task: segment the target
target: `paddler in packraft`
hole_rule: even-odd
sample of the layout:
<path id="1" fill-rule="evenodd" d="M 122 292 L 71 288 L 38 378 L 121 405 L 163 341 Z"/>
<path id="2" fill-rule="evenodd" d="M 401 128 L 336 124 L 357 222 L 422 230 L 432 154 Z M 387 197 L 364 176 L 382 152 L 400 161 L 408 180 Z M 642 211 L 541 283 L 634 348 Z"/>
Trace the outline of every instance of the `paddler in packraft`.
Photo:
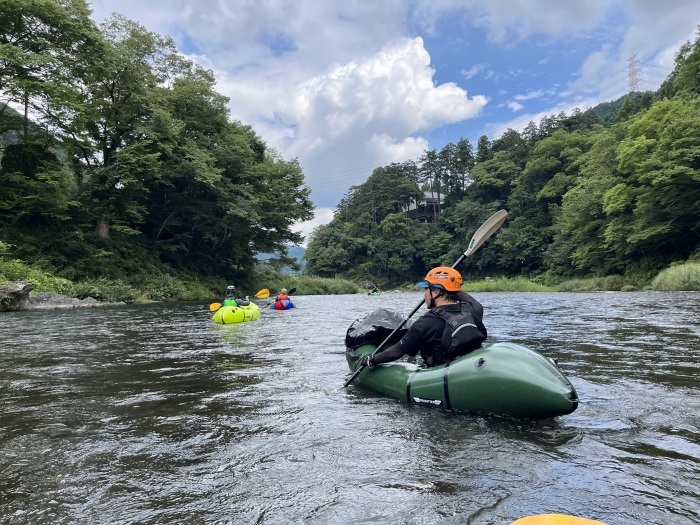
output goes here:
<path id="1" fill-rule="evenodd" d="M 236 299 L 235 294 L 235 285 L 228 285 L 226 292 L 226 296 L 223 301 L 223 306 L 235 306 L 233 307 L 242 306 L 248 306 L 250 303 L 250 301 L 246 299 Z"/>
<path id="2" fill-rule="evenodd" d="M 419 352 L 426 366 L 431 367 L 443 364 L 479 348 L 487 335 L 487 331 L 482 321 L 483 307 L 476 299 L 461 290 L 462 282 L 461 274 L 453 268 L 445 267 L 438 267 L 429 271 L 424 280 L 416 285 L 424 290 L 424 297 L 428 312 L 414 322 L 407 332 L 398 343 L 373 355 L 366 355 L 361 359 L 360 364 L 371 367 L 375 365 L 396 360 L 403 356 L 416 356 Z"/>
<path id="3" fill-rule="evenodd" d="M 280 290 L 280 294 L 278 294 L 275 300 L 275 302 L 285 300 L 289 301 L 290 299 L 289 294 L 288 296 L 288 291 L 285 287 Z"/>

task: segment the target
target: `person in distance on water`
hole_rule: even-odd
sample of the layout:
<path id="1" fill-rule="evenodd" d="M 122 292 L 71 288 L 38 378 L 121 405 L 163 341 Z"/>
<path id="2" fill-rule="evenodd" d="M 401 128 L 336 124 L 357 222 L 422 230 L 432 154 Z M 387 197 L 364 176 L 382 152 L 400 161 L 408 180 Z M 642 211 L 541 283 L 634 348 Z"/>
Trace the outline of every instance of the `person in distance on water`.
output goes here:
<path id="1" fill-rule="evenodd" d="M 288 295 L 288 291 L 286 288 L 282 288 L 276 298 L 276 301 L 286 300 L 290 300 L 289 296 Z"/>
<path id="2" fill-rule="evenodd" d="M 461 290 L 462 278 L 460 272 L 448 267 L 438 267 L 429 271 L 424 280 L 416 285 L 424 289 L 424 297 L 428 312 L 416 321 L 398 343 L 375 354 L 361 357 L 360 364 L 369 367 L 396 360 L 405 355 L 415 357 L 419 352 L 427 367 L 431 367 L 443 364 L 455 358 L 468 353 L 480 347 L 487 335 L 487 331 L 482 321 L 483 315 L 483 307 L 476 299 Z"/>
<path id="3" fill-rule="evenodd" d="M 250 301 L 246 299 L 235 299 L 235 286 L 229 284 L 226 291 L 226 296 L 223 301 L 223 306 L 246 306 L 250 304 Z"/>

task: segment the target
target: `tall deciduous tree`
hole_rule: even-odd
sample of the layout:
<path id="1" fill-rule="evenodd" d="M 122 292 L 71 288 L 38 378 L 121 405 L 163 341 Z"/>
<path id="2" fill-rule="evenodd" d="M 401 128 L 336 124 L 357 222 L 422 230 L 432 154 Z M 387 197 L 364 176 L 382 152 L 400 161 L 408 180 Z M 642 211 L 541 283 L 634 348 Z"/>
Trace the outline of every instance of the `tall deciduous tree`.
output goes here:
<path id="1" fill-rule="evenodd" d="M 172 40 L 146 31 L 142 26 L 119 15 L 114 15 L 102 25 L 103 40 L 99 55 L 94 56 L 91 66 L 85 73 L 82 96 L 82 107 L 70 120 L 64 119 L 57 123 L 71 140 L 72 150 L 79 160 L 79 179 L 85 208 L 95 221 L 98 237 L 109 237 L 110 224 L 126 232 L 135 231 L 135 227 L 143 222 L 146 211 L 145 205 L 150 181 L 158 175 L 158 153 L 151 150 L 154 137 L 148 135 L 148 124 L 157 106 L 157 87 L 169 78 L 168 69 L 177 55 L 177 51 Z"/>
<path id="2" fill-rule="evenodd" d="M 547 248 L 545 256 L 547 269 L 556 275 L 607 275 L 624 272 L 625 260 L 614 246 L 609 245 L 605 242 L 604 233 L 607 226 L 607 219 L 603 209 L 605 192 L 623 181 L 617 171 L 617 151 L 619 140 L 612 131 L 606 130 L 594 135 L 592 147 L 580 156 L 576 162 L 580 170 L 576 184 L 565 193 L 562 200 L 561 212 L 555 218 L 554 239 L 552 244 Z"/>
<path id="3" fill-rule="evenodd" d="M 621 143 L 618 152 L 620 173 L 626 176 L 626 182 L 611 189 L 607 195 L 606 210 L 611 214 L 631 211 L 630 224 L 625 236 L 624 243 L 650 260 L 651 267 L 658 267 L 669 262 L 669 253 L 680 254 L 686 257 L 700 246 L 700 99 L 689 100 L 659 101 L 630 127 L 628 135 Z M 614 234 L 615 228 L 611 226 L 607 234 L 618 241 L 619 235 Z"/>
<path id="4" fill-rule="evenodd" d="M 77 204 L 71 197 L 72 175 L 62 165 L 56 155 L 38 143 L 9 144 L 4 150 L 0 164 L 0 221 L 13 229 L 21 228 L 21 234 L 26 233 L 26 228 L 32 227 L 36 228 L 60 221 L 64 221 L 70 218 L 70 208 Z"/>
<path id="5" fill-rule="evenodd" d="M 75 105 L 77 101 L 77 88 L 80 82 L 80 73 L 87 65 L 86 59 L 98 43 L 99 37 L 96 27 L 90 18 L 90 10 L 86 0 L 0 0 L 0 95 L 1 101 L 23 112 L 23 135 L 27 137 L 31 120 L 49 127 L 53 120 L 50 116 L 67 105 Z"/>
<path id="6" fill-rule="evenodd" d="M 552 226 L 563 196 L 575 183 L 578 170 L 576 162 L 579 155 L 588 149 L 586 138 L 581 134 L 557 130 L 537 143 L 530 153 L 529 159 L 520 176 L 512 182 L 512 191 L 509 197 L 507 207 L 511 214 L 508 231 L 502 235 L 501 241 L 504 246 L 504 262 L 511 270 L 529 274 L 539 271 L 545 266 L 545 253 L 553 238 L 555 232 Z M 516 141 L 517 148 L 521 145 Z"/>

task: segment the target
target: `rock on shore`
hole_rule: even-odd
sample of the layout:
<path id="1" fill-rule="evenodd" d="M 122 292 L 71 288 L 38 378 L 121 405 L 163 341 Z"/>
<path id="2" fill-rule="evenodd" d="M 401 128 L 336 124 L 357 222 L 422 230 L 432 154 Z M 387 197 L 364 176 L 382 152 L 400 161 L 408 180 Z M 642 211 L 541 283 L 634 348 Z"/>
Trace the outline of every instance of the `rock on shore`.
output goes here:
<path id="1" fill-rule="evenodd" d="M 0 285 L 0 312 L 27 310 L 52 309 L 112 306 L 126 304 L 122 302 L 101 302 L 91 297 L 80 299 L 50 292 L 41 292 L 34 294 L 29 293 L 34 288 L 34 284 L 24 281 L 17 281 Z"/>

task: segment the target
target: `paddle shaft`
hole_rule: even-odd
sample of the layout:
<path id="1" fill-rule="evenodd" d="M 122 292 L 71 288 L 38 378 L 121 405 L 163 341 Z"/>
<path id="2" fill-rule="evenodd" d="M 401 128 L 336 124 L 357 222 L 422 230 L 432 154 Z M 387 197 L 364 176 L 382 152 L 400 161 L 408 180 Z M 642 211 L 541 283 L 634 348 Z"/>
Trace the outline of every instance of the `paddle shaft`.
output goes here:
<path id="1" fill-rule="evenodd" d="M 499 229 L 507 216 L 506 210 L 500 210 L 486 220 L 474 234 L 471 239 L 468 248 L 458 259 L 451 267 L 456 268 L 465 258 L 475 252 L 493 233 Z M 396 332 L 402 328 L 408 321 L 421 307 L 425 302 L 424 298 L 413 310 L 385 339 L 374 351 L 371 355 L 373 355 L 380 351 Z M 358 368 L 348 380 L 343 384 L 346 388 L 363 370 L 367 366 L 363 364 Z"/>

